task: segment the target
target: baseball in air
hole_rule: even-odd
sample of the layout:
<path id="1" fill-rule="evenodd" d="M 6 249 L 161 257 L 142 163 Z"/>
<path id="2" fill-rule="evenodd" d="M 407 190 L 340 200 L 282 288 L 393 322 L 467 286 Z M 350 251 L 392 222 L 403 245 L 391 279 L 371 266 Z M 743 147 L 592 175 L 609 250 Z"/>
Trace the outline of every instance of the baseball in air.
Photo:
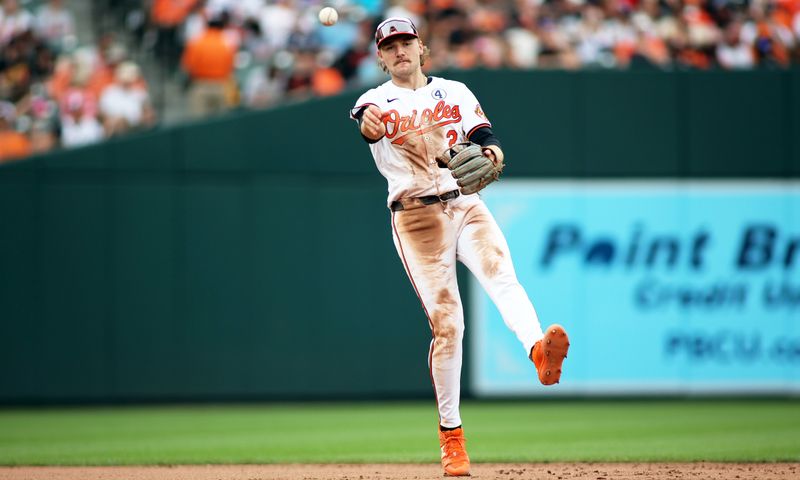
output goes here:
<path id="1" fill-rule="evenodd" d="M 319 19 L 322 24 L 326 26 L 331 26 L 335 24 L 338 20 L 338 12 L 334 8 L 330 7 L 325 7 L 320 10 L 319 15 Z"/>

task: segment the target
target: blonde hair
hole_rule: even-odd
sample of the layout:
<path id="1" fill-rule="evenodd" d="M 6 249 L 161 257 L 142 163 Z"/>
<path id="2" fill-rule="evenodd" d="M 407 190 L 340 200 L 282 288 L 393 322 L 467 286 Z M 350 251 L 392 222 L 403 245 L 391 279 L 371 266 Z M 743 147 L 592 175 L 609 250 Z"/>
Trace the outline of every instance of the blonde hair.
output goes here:
<path id="1" fill-rule="evenodd" d="M 425 64 L 425 60 L 430 57 L 430 51 L 429 47 L 423 44 L 423 51 L 420 57 L 420 66 L 423 66 Z M 388 74 L 389 72 L 388 68 L 383 60 L 379 56 L 378 63 L 383 72 Z"/>

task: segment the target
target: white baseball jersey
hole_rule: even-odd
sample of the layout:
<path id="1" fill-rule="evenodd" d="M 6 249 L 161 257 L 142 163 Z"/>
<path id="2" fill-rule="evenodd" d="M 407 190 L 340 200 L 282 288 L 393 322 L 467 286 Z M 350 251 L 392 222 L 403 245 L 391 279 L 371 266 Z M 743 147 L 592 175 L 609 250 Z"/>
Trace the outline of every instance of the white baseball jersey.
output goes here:
<path id="1" fill-rule="evenodd" d="M 454 144 L 467 141 L 468 137 L 478 128 L 491 126 L 475 96 L 463 83 L 429 76 L 428 84 L 415 90 L 396 86 L 391 80 L 366 92 L 360 97 L 351 113 L 351 117 L 367 105 L 376 105 L 383 113 L 382 120 L 386 127 L 386 136 L 370 146 L 378 169 L 388 182 L 388 204 L 400 198 L 439 195 L 459 188 L 449 169 L 441 168 L 435 158 Z"/>
<path id="2" fill-rule="evenodd" d="M 433 335 L 428 359 L 442 427 L 452 428 L 460 425 L 460 382 L 463 348 L 464 315 L 457 282 L 456 261 L 460 261 L 470 269 L 495 303 L 508 327 L 515 333 L 528 355 L 534 343 L 543 336 L 535 309 L 517 279 L 507 244 L 491 213 L 478 195 L 462 195 L 447 201 L 392 210 L 391 217 L 393 238 L 397 252 L 421 303 Z M 368 105 L 376 105 L 382 112 L 382 120 L 386 128 L 385 136 L 370 146 L 378 169 L 388 182 L 388 204 L 402 198 L 440 195 L 459 188 L 449 169 L 440 167 L 435 158 L 452 145 L 466 141 L 477 128 L 491 126 L 472 92 L 462 83 L 429 76 L 428 84 L 415 90 L 398 87 L 390 81 L 370 90 L 360 97 L 351 113 L 353 118 Z"/>

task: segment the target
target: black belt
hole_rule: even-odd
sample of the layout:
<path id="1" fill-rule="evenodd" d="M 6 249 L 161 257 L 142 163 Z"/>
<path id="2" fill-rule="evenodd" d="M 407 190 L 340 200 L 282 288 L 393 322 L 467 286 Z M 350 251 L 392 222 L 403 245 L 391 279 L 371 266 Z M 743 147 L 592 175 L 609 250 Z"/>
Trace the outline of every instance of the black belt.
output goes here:
<path id="1" fill-rule="evenodd" d="M 424 205 L 429 205 L 457 198 L 460 194 L 460 190 L 453 190 L 440 195 L 432 195 L 413 198 L 409 200 L 419 200 Z M 390 207 L 391 211 L 399 211 L 404 210 L 404 206 L 400 199 L 392 202 Z"/>

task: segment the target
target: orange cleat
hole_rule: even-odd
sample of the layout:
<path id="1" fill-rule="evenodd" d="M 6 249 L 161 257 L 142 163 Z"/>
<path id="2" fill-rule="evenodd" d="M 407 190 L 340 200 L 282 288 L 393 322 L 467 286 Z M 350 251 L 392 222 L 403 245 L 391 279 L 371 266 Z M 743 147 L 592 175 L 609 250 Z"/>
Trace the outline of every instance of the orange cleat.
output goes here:
<path id="1" fill-rule="evenodd" d="M 544 338 L 536 342 L 531 350 L 530 358 L 536 367 L 540 382 L 544 385 L 551 385 L 559 383 L 562 371 L 562 364 L 567 355 L 568 349 L 570 345 L 568 337 L 563 327 L 553 323 L 545 332 Z"/>
<path id="2" fill-rule="evenodd" d="M 447 431 L 439 431 L 439 435 L 441 451 L 441 461 L 446 476 L 470 476 L 470 461 L 465 448 L 465 439 L 463 429 L 459 427 L 458 429 Z"/>

